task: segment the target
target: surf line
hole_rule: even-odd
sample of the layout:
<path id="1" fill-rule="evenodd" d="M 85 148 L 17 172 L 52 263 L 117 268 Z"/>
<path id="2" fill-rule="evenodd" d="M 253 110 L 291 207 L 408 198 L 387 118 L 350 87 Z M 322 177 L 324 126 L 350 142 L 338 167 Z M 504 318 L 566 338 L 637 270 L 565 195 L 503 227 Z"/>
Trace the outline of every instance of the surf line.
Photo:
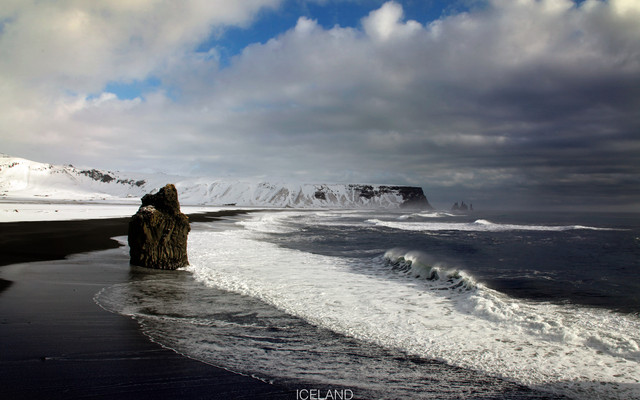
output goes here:
<path id="1" fill-rule="evenodd" d="M 353 399 L 354 395 L 353 391 L 349 389 L 334 390 L 328 389 L 324 391 L 320 389 L 296 389 L 296 400 L 349 400 Z"/>

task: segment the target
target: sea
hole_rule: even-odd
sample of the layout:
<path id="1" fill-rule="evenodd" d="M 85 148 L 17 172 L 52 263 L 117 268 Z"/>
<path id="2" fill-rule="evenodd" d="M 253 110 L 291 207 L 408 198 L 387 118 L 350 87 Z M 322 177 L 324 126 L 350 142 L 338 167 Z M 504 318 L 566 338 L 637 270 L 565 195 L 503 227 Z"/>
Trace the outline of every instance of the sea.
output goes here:
<path id="1" fill-rule="evenodd" d="M 102 289 L 94 299 L 105 309 L 132 317 L 152 340 L 191 358 L 295 390 L 294 398 L 433 399 L 640 399 L 640 214 L 557 212 L 453 212 L 401 209 L 397 210 L 276 210 L 254 211 L 192 224 L 188 245 L 190 266 L 180 271 L 155 271 L 133 268 L 130 281 Z"/>

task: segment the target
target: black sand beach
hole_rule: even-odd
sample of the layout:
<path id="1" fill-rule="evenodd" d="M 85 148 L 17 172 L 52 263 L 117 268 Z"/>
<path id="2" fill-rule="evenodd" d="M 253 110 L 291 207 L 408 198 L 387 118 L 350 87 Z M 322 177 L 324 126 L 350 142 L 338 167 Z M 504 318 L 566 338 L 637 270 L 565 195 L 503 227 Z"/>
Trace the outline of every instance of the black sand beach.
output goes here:
<path id="1" fill-rule="evenodd" d="M 240 375 L 184 357 L 151 341 L 140 332 L 135 321 L 103 310 L 92 299 L 101 288 L 130 279 L 131 270 L 126 252 L 112 237 L 126 235 L 128 218 L 75 221 L 7 223 L 0 224 L 0 274 L 2 278 L 0 296 L 0 385 L 3 399 L 58 398 L 192 398 L 223 399 L 242 398 L 295 399 L 295 392 Z M 192 220 L 211 220 L 220 214 L 190 216 Z M 88 254 L 68 255 L 109 248 L 98 257 Z"/>
<path id="2" fill-rule="evenodd" d="M 26 262 L 64 259 L 68 255 L 78 253 L 119 247 L 118 242 L 112 237 L 127 235 L 129 218 L 108 218 L 106 219 L 23 222 L 10 222 L 0 223 L 0 255 L 0 266 Z M 210 221 L 246 212 L 242 210 L 224 210 L 215 212 L 192 214 L 188 215 L 190 222 L 197 222 Z"/>

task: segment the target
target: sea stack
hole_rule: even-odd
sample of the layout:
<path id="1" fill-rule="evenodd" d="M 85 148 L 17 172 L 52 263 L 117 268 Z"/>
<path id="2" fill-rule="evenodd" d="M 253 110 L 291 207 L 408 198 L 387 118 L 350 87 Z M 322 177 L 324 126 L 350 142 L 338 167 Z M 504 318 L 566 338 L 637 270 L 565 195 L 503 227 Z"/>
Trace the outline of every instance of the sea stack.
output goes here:
<path id="1" fill-rule="evenodd" d="M 190 228 L 188 216 L 180 212 L 177 190 L 173 184 L 167 184 L 155 194 L 147 194 L 142 197 L 142 204 L 136 214 L 130 219 L 129 226 L 128 241 L 130 248 L 130 264 L 149 268 L 173 270 L 188 265 L 187 248 L 187 239 Z"/>

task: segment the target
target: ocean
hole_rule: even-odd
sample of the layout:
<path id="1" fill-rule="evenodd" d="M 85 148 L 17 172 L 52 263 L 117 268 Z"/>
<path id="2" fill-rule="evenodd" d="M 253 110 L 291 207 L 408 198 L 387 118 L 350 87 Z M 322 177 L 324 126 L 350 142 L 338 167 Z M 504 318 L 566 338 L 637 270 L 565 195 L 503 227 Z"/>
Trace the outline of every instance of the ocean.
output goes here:
<path id="1" fill-rule="evenodd" d="M 188 240 L 190 266 L 183 271 L 154 271 L 132 268 L 131 281 L 106 288 L 95 296 L 103 308 L 135 318 L 149 338 L 186 356 L 296 390 L 296 398 L 439 399 L 443 398 L 508 399 L 572 398 L 577 399 L 640 399 L 640 214 L 581 213 L 449 212 L 394 210 L 272 210 L 247 213 L 219 221 L 194 223 Z"/>

